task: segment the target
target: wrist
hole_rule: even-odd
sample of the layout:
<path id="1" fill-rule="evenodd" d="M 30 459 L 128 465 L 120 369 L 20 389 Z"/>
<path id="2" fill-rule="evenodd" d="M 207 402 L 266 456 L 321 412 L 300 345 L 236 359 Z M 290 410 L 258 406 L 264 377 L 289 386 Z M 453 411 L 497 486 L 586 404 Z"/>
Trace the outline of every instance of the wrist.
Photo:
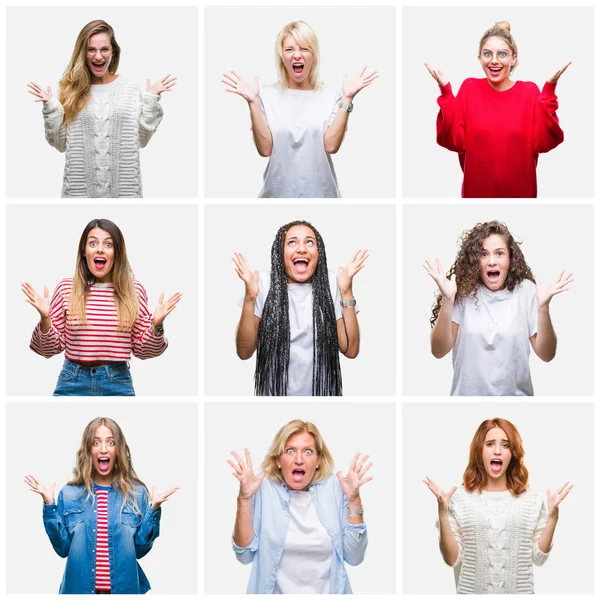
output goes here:
<path id="1" fill-rule="evenodd" d="M 354 96 L 347 95 L 343 95 L 341 101 L 341 102 L 345 104 L 349 104 L 353 103 L 353 100 Z"/>
<path id="2" fill-rule="evenodd" d="M 362 507 L 362 503 L 361 499 L 359 495 L 358 495 L 353 498 L 348 498 L 348 508 L 355 509 L 361 509 Z"/>
<path id="3" fill-rule="evenodd" d="M 340 292 L 341 300 L 345 302 L 349 301 L 354 299 L 354 295 L 351 287 L 347 290 L 343 292 L 340 288 Z"/>
<path id="4" fill-rule="evenodd" d="M 238 494 L 237 501 L 238 506 L 247 506 L 251 505 L 252 501 L 252 496 L 246 497 Z"/>
<path id="5" fill-rule="evenodd" d="M 246 292 L 245 296 L 244 297 L 244 303 L 250 304 L 254 305 L 256 301 L 257 293 L 255 294 L 250 294 Z"/>
<path id="6" fill-rule="evenodd" d="M 545 313 L 549 313 L 549 302 L 546 304 L 542 305 L 538 305 L 538 312 Z"/>

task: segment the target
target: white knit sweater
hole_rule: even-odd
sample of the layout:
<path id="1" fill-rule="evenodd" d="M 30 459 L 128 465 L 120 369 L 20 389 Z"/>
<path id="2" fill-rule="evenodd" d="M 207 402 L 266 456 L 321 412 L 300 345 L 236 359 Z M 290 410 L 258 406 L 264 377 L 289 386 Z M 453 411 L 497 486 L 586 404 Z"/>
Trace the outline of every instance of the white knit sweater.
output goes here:
<path id="1" fill-rule="evenodd" d="M 90 85 L 91 97 L 88 103 L 72 122 L 65 126 L 63 122 L 64 110 L 58 99 L 53 97 L 43 105 L 43 111 L 46 140 L 61 152 L 66 152 L 62 197 L 85 197 L 90 198 L 113 197 L 142 197 L 142 188 L 139 159 L 139 147 L 145 147 L 162 120 L 163 110 L 159 103 L 160 96 L 141 92 L 137 85 L 120 77 L 105 85 Z"/>
<path id="2" fill-rule="evenodd" d="M 548 519 L 542 497 L 534 491 L 527 490 L 516 498 L 509 492 L 479 492 L 470 493 L 459 487 L 450 501 L 449 522 L 459 547 L 459 554 L 454 567 L 457 593 L 496 594 L 534 594 L 533 565 L 542 566 L 549 556 L 539 549 L 538 543 Z"/>

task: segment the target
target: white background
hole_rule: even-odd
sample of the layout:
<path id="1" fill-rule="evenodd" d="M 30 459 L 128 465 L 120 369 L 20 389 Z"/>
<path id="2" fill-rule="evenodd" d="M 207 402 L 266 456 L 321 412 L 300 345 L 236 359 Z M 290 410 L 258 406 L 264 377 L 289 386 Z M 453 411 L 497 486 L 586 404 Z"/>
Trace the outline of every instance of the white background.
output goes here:
<path id="1" fill-rule="evenodd" d="M 50 85 L 54 96 L 58 97 L 58 83 L 70 60 L 77 36 L 82 28 L 92 20 L 103 19 L 112 26 L 121 51 L 118 74 L 146 91 L 146 78 L 153 83 L 170 73 L 179 78 L 172 92 L 162 94 L 160 102 L 164 110 L 164 119 L 147 147 L 139 150 L 144 197 L 191 197 L 197 195 L 198 145 L 197 131 L 198 107 L 197 99 L 198 65 L 196 46 L 198 40 L 195 7 L 43 7 L 10 8 L 8 12 L 7 75 L 11 83 L 7 88 L 8 185 L 8 197 L 37 197 L 60 198 L 61 194 L 65 156 L 45 141 L 41 103 L 34 103 L 35 98 L 27 92 L 26 83 L 33 81 L 44 87 Z"/>
<path id="2" fill-rule="evenodd" d="M 231 474 L 232 469 L 226 462 L 233 449 L 240 455 L 245 447 L 250 450 L 256 474 L 260 471 L 260 465 L 273 438 L 282 426 L 294 418 L 312 422 L 317 426 L 335 461 L 334 473 L 340 470 L 345 474 L 356 452 L 369 455 L 374 465 L 369 472 L 374 479 L 361 488 L 369 539 L 364 562 L 356 567 L 346 566 L 354 593 L 395 593 L 395 526 L 396 512 L 395 483 L 396 473 L 394 456 L 395 440 L 395 405 L 391 403 L 353 403 L 349 406 L 331 402 L 261 402 L 227 404 L 210 402 L 205 405 L 205 481 L 211 483 L 205 486 L 205 593 L 244 593 L 250 576 L 251 565 L 245 566 L 238 562 L 231 547 L 231 538 L 236 511 L 236 498 L 240 486 Z"/>
<path id="3" fill-rule="evenodd" d="M 393 395 L 395 391 L 395 269 L 395 207 L 391 205 L 350 205 L 343 208 L 333 205 L 312 204 L 299 206 L 245 205 L 207 206 L 205 210 L 205 391 L 206 395 L 252 395 L 255 357 L 242 362 L 235 352 L 235 332 L 241 313 L 238 301 L 243 298 L 245 287 L 235 272 L 231 259 L 234 251 L 242 252 L 253 270 L 270 271 L 272 243 L 280 226 L 295 220 L 306 220 L 315 226 L 324 240 L 329 270 L 337 273 L 339 265 L 346 265 L 359 248 L 368 248 L 369 255 L 364 268 L 353 279 L 353 289 L 360 311 L 358 318 L 361 334 L 361 347 L 358 357 L 351 360 L 340 354 L 344 395 Z"/>
<path id="4" fill-rule="evenodd" d="M 530 363 L 535 395 L 593 395 L 594 353 L 592 326 L 594 315 L 593 213 L 591 205 L 524 205 L 518 204 L 481 206 L 477 204 L 461 205 L 404 205 L 402 229 L 404 286 L 403 291 L 403 374 L 403 392 L 407 395 L 449 395 L 452 378 L 452 364 L 451 353 L 439 361 L 431 353 L 429 320 L 437 286 L 422 267 L 425 258 L 432 262 L 439 256 L 446 273 L 450 268 L 458 251 L 457 241 L 463 230 L 470 229 L 477 223 L 497 219 L 505 223 L 517 241 L 522 241 L 521 249 L 536 278 L 547 283 L 557 278 L 563 268 L 574 273 L 575 280 L 568 291 L 553 298 L 550 305 L 551 316 L 558 339 L 557 356 L 549 363 L 544 363 L 531 350 Z"/>
<path id="5" fill-rule="evenodd" d="M 164 292 L 166 298 L 178 291 L 184 294 L 178 305 L 165 321 L 165 333 L 170 345 L 161 356 L 146 360 L 140 360 L 132 356 L 131 371 L 135 392 L 139 395 L 193 395 L 197 393 L 197 368 L 198 363 L 197 310 L 197 208 L 191 205 L 137 206 L 118 204 L 99 206 L 74 205 L 10 205 L 7 209 L 7 306 L 12 318 L 6 322 L 7 362 L 8 366 L 7 389 L 9 395 L 34 395 L 49 396 L 53 393 L 64 358 L 64 353 L 46 360 L 29 349 L 32 332 L 39 320 L 39 312 L 27 303 L 20 287 L 21 282 L 29 281 L 41 296 L 46 284 L 51 295 L 58 282 L 74 275 L 79 239 L 87 223 L 96 218 L 109 218 L 122 230 L 134 276 L 147 291 L 149 311 L 154 312 L 160 293 Z"/>
<path id="6" fill-rule="evenodd" d="M 594 560 L 593 527 L 596 511 L 593 495 L 595 473 L 593 455 L 592 405 L 588 403 L 442 403 L 404 403 L 402 436 L 403 454 L 403 592 L 408 593 L 453 593 L 455 589 L 453 570 L 444 563 L 438 547 L 437 514 L 437 501 L 422 481 L 427 475 L 446 491 L 455 485 L 460 486 L 468 460 L 470 443 L 480 423 L 487 419 L 498 417 L 505 418 L 516 426 L 522 438 L 531 489 L 546 497 L 546 489 L 554 492 L 566 481 L 575 482 L 575 487 L 559 507 L 559 520 L 553 541 L 553 547 L 547 564 L 540 568 L 534 567 L 535 593 L 570 594 L 592 593 Z"/>
<path id="7" fill-rule="evenodd" d="M 321 61 L 320 80 L 331 88 L 340 89 L 344 74 L 351 76 L 359 73 L 366 64 L 370 70 L 378 70 L 380 77 L 356 96 L 345 140 L 339 152 L 332 157 L 342 197 L 390 197 L 395 195 L 396 166 L 395 143 L 396 98 L 395 23 L 393 7 L 261 7 L 207 8 L 205 16 L 205 193 L 207 197 L 257 197 L 262 185 L 262 176 L 268 160 L 259 156 L 253 143 L 247 102 L 236 94 L 226 93 L 221 82 L 223 72 L 234 70 L 245 77 L 259 76 L 260 85 L 269 85 L 277 81 L 274 53 L 275 41 L 280 30 L 291 21 L 304 20 L 312 27 L 319 41 Z"/>
<path id="8" fill-rule="evenodd" d="M 574 62 L 562 76 L 557 87 L 559 121 L 565 134 L 565 141 L 551 152 L 540 155 L 538 165 L 538 196 L 542 198 L 555 197 L 583 197 L 592 195 L 593 175 L 593 34 L 591 8 L 587 7 L 470 7 L 405 7 L 403 11 L 403 187 L 404 197 L 460 197 L 462 175 L 457 154 L 436 144 L 436 119 L 439 109 L 437 102 L 439 87 L 423 65 L 424 61 L 443 72 L 457 94 L 463 80 L 469 77 L 482 78 L 484 74 L 477 58 L 480 38 L 496 21 L 508 20 L 519 50 L 519 65 L 513 74 L 513 80 L 534 81 L 541 90 L 544 82 L 569 61 Z"/>
<path id="9" fill-rule="evenodd" d="M 181 488 L 163 504 L 159 536 L 150 552 L 140 563 L 155 593 L 196 593 L 197 543 L 195 534 L 197 523 L 198 448 L 197 407 L 194 403 L 132 403 L 54 402 L 50 403 L 10 403 L 7 412 L 7 485 L 11 491 L 7 500 L 7 525 L 8 593 L 58 593 L 66 562 L 54 552 L 43 526 L 41 497 L 31 492 L 23 480 L 25 474 L 32 474 L 47 486 L 56 481 L 55 500 L 63 486 L 70 480 L 84 429 L 89 422 L 98 416 L 108 416 L 118 423 L 125 436 L 137 474 L 150 490 L 154 487 L 160 492 L 177 485 Z"/>

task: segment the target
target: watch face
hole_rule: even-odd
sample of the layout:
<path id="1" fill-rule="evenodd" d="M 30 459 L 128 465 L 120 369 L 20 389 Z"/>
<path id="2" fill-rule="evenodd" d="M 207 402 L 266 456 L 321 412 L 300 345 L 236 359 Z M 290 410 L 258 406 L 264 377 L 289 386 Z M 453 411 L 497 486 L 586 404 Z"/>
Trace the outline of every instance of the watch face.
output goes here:
<path id="1" fill-rule="evenodd" d="M 351 103 L 349 104 L 347 109 L 349 113 L 353 111 L 354 105 L 353 107 L 353 103 Z"/>

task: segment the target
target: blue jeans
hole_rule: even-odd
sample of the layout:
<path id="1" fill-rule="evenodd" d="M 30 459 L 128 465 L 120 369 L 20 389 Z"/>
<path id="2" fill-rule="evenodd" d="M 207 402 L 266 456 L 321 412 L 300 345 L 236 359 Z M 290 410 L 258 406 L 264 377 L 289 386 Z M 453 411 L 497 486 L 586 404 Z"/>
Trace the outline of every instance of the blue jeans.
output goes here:
<path id="1" fill-rule="evenodd" d="M 130 370 L 127 362 L 114 362 L 109 365 L 85 367 L 65 359 L 53 396 L 135 396 Z"/>

